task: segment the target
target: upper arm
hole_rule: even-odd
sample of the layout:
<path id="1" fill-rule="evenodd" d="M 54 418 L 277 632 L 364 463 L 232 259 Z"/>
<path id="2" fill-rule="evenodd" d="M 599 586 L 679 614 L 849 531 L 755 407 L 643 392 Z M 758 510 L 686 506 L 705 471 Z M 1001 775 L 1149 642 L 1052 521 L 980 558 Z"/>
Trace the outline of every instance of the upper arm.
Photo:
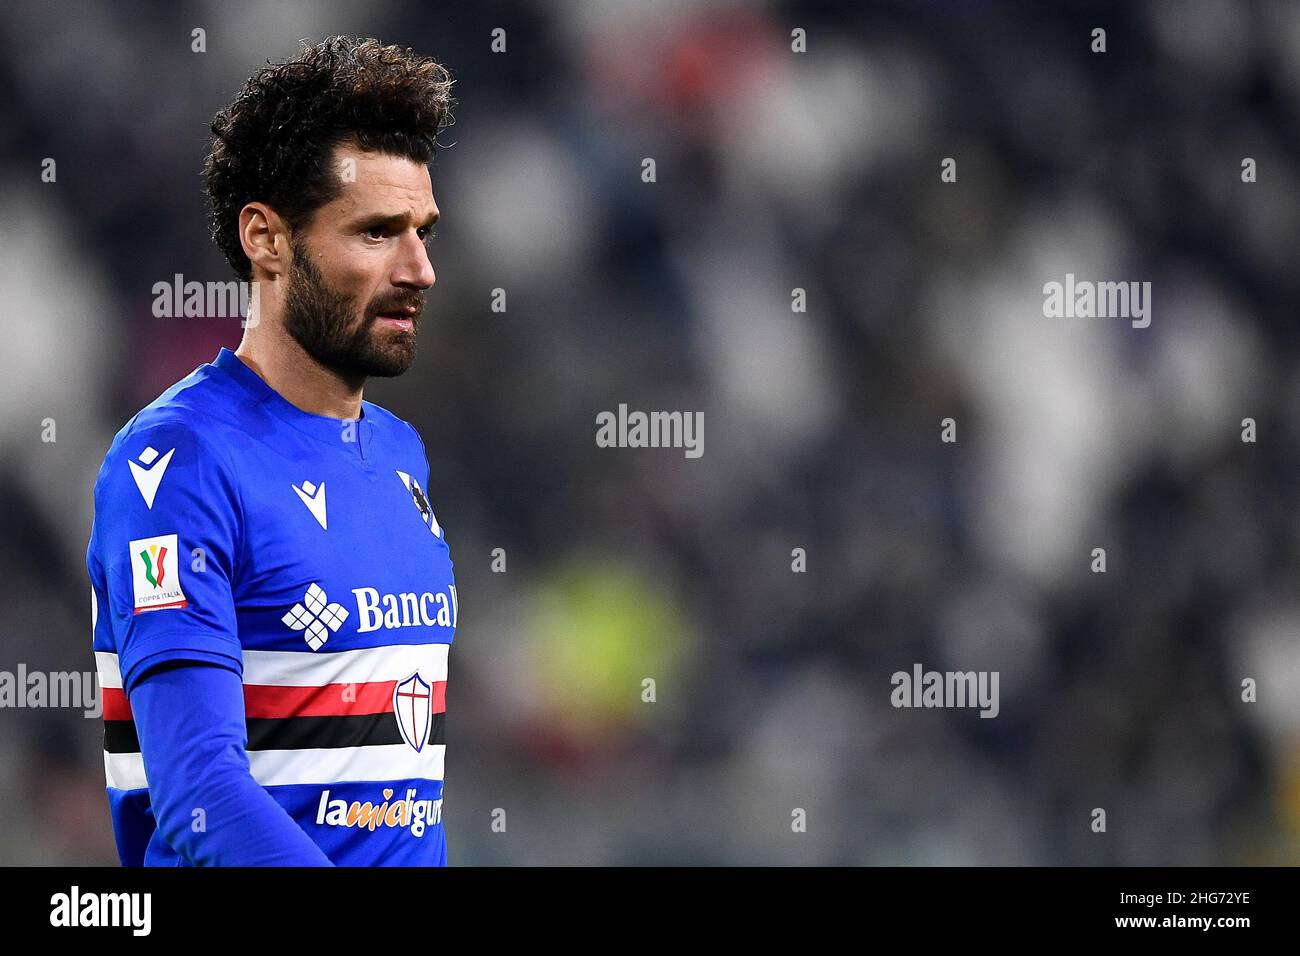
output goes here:
<path id="1" fill-rule="evenodd" d="M 119 658 L 124 688 L 129 693 L 147 659 L 151 665 L 167 659 L 223 659 L 241 673 L 242 659 L 234 608 L 235 573 L 242 543 L 242 509 L 234 477 L 215 448 L 184 421 L 165 421 L 129 432 L 106 462 L 95 490 L 96 516 L 90 551 L 103 579 L 106 603 L 98 612 L 107 616 Z"/>

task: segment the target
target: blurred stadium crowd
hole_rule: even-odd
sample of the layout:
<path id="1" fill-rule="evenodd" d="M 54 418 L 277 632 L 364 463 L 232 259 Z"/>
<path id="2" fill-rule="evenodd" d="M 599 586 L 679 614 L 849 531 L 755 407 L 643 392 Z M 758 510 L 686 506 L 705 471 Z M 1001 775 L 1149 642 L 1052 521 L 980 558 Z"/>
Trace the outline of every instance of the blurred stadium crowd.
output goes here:
<path id="1" fill-rule="evenodd" d="M 437 273 L 411 374 L 367 386 L 366 396 L 418 425 L 431 457 L 430 498 L 451 544 L 462 610 L 448 684 L 447 826 L 451 864 L 1274 864 L 1300 861 L 1300 356 L 1295 307 L 1300 298 L 1300 4 L 1206 0 L 1093 4 L 584 2 L 431 5 L 383 0 L 363 3 L 9 3 L 0 15 L 0 285 L 5 291 L 0 390 L 0 670 L 93 671 L 85 558 L 94 476 L 114 432 L 165 387 L 240 338 L 238 318 L 154 318 L 154 283 L 233 278 L 208 238 L 199 175 L 210 117 L 258 66 L 336 32 L 376 36 L 440 58 L 456 75 L 459 106 L 432 171 L 442 218 L 431 252 Z M 102 724 L 74 709 L 0 709 L 0 864 L 116 863 L 103 787 Z M 1001 714 L 892 708 L 890 674 L 924 667 L 1001 673 Z M 1152 323 L 1044 317 L 1042 286 L 1067 275 L 1153 283 Z M 595 416 L 618 407 L 704 411 L 704 454 L 596 447 Z M 1092 28 L 1107 29 L 1107 52 L 1090 51 Z M 943 158 L 956 158 L 957 182 L 940 182 Z M 1242 702 L 1242 679 L 1257 680 L 1258 702 Z M 1091 831 L 1093 808 L 1107 810 L 1107 833 Z M 943 418 L 955 419 L 957 442 L 939 441 Z M 807 811 L 807 833 L 791 832 L 793 809 Z M 1242 158 L 1257 161 L 1257 182 L 1242 182 Z M 1256 420 L 1258 441 L 1242 442 L 1243 418 Z"/>

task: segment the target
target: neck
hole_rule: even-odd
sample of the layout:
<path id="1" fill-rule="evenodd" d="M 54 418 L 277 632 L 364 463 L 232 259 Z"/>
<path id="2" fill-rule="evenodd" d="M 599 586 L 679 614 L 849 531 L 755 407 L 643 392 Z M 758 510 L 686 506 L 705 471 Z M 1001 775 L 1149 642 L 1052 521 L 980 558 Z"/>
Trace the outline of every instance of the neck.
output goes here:
<path id="1" fill-rule="evenodd" d="M 279 335 L 251 334 L 257 326 L 249 325 L 235 354 L 272 388 L 295 407 L 311 414 L 340 419 L 356 419 L 360 417 L 364 377 L 344 375 L 321 364 L 309 354 L 289 335 L 281 330 Z M 278 329 L 278 324 L 267 323 L 269 327 Z"/>

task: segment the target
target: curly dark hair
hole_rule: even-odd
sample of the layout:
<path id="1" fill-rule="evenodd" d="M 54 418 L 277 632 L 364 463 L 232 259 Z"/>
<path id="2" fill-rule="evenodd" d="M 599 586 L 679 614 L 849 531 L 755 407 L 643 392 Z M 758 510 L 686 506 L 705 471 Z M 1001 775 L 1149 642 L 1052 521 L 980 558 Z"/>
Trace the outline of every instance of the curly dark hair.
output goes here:
<path id="1" fill-rule="evenodd" d="M 335 146 L 346 142 L 428 164 L 433 158 L 438 134 L 452 123 L 452 77 L 445 67 L 408 49 L 366 38 L 336 36 L 306 47 L 293 59 L 257 70 L 227 107 L 217 112 L 210 125 L 214 138 L 203 169 L 204 184 L 211 203 L 212 237 L 238 275 L 245 281 L 251 280 L 251 264 L 241 246 L 238 223 L 240 212 L 249 201 L 260 201 L 275 209 L 295 232 L 310 222 L 313 212 L 339 194 L 341 183 L 329 161 Z"/>

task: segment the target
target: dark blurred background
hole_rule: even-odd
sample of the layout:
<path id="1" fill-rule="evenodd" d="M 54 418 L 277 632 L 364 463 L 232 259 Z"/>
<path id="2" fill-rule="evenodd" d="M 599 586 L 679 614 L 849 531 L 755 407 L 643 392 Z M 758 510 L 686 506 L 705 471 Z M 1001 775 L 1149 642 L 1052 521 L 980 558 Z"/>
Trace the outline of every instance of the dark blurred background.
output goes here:
<path id="1" fill-rule="evenodd" d="M 238 318 L 154 318 L 154 283 L 234 278 L 208 237 L 199 175 L 211 118 L 257 67 L 337 32 L 374 36 L 439 58 L 454 72 L 459 107 L 431 171 L 442 218 L 431 254 L 437 272 L 411 373 L 367 386 L 366 396 L 418 425 L 431 458 L 430 497 L 453 552 L 462 616 L 450 662 L 446 816 L 451 864 L 1283 864 L 1300 862 L 1300 296 L 1300 5 L 1293 2 L 911 3 L 535 2 L 21 3 L 0 10 L 0 316 L 0 670 L 94 671 L 85 558 L 94 476 L 114 433 L 161 390 L 241 337 Z M 66 709 L 0 709 L 0 864 L 117 863 L 104 790 L 101 720 Z M 1000 672 L 1000 714 L 892 708 L 890 674 L 913 667 Z M 1078 278 L 1152 282 L 1152 323 L 1044 317 L 1043 283 Z M 704 451 L 597 448 L 595 415 L 618 408 L 704 411 Z M 1092 832 L 1092 808 L 1107 810 L 1107 832 Z M 956 420 L 957 442 L 940 441 L 942 419 Z M 957 159 L 957 182 L 940 180 L 945 157 Z M 1242 442 L 1242 419 L 1256 420 L 1258 441 Z M 1257 681 L 1258 702 L 1242 702 L 1243 679 Z"/>

